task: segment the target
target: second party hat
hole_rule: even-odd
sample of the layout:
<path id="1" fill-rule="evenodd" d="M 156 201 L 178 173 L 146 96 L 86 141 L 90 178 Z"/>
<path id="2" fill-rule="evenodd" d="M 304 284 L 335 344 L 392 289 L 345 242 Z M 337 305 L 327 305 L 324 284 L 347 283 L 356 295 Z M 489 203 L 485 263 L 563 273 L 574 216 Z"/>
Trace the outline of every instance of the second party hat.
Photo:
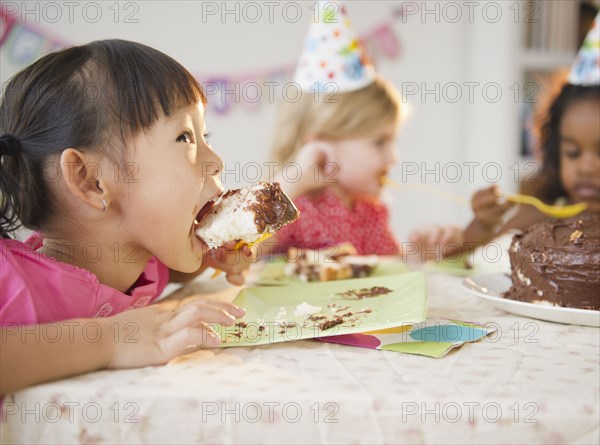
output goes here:
<path id="1" fill-rule="evenodd" d="M 600 13 L 598 13 L 590 30 L 587 35 L 581 48 L 578 53 L 574 63 L 569 74 L 568 82 L 573 85 L 589 86 L 600 85 Z"/>

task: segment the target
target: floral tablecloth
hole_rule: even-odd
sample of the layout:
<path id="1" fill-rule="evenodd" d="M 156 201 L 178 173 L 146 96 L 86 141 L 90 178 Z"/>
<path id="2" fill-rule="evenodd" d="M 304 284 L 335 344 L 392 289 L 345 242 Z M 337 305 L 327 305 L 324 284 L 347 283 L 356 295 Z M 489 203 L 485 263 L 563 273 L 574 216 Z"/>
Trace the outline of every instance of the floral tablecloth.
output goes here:
<path id="1" fill-rule="evenodd" d="M 164 366 L 121 371 L 101 371 L 30 388 L 5 397 L 1 439 L 5 443 L 371 443 L 599 443 L 600 331 L 595 328 L 557 324 L 518 317 L 498 310 L 467 294 L 461 287 L 461 277 L 428 274 L 429 316 L 493 324 L 499 332 L 475 343 L 467 344 L 440 359 L 345 346 L 308 340 L 248 348 L 200 350 L 181 357 Z M 216 280 L 198 285 L 219 298 L 233 299 L 238 289 L 223 289 Z"/>

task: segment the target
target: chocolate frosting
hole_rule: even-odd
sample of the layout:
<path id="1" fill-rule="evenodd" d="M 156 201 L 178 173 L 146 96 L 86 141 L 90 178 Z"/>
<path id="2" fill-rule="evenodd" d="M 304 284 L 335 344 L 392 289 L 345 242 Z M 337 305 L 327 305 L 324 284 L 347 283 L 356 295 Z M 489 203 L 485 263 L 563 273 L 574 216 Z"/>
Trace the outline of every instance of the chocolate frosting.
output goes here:
<path id="1" fill-rule="evenodd" d="M 523 234 L 514 236 L 509 252 L 512 269 L 511 276 L 513 283 L 505 297 L 521 301 L 567 307 L 600 310 L 600 214 L 536 224 Z"/>
<path id="2" fill-rule="evenodd" d="M 274 183 L 266 182 L 261 189 L 253 192 L 257 201 L 248 205 L 247 209 L 253 212 L 255 216 L 254 221 L 256 225 L 258 233 L 266 233 L 264 232 L 274 233 L 290 222 L 295 221 L 299 216 L 299 212 L 287 195 L 282 190 L 279 183 Z"/>

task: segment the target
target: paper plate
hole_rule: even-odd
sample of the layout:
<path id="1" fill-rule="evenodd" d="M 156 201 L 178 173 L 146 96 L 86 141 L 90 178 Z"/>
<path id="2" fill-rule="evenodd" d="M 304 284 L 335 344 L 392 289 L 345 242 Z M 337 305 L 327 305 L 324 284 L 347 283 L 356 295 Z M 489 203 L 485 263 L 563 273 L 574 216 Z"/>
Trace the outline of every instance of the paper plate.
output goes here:
<path id="1" fill-rule="evenodd" d="M 354 333 L 383 329 L 409 324 L 420 323 L 426 319 L 426 283 L 425 276 L 421 271 L 385 277 L 377 277 L 306 284 L 293 284 L 285 287 L 277 286 L 247 288 L 242 290 L 234 300 L 234 304 L 245 308 L 247 312 L 245 317 L 239 321 L 242 325 L 231 327 L 215 326 L 221 338 L 223 347 L 236 346 L 253 346 L 271 343 Z M 375 287 L 388 288 L 391 292 L 383 295 L 358 299 L 340 295 L 344 292 L 361 289 L 369 289 Z M 295 315 L 295 310 L 303 303 L 322 309 L 317 315 L 328 317 L 318 322 L 306 319 L 306 315 Z M 328 329 L 322 329 L 318 326 L 320 322 L 333 319 L 336 310 L 345 322 Z"/>
<path id="2" fill-rule="evenodd" d="M 284 274 L 284 270 L 286 263 L 283 258 L 277 258 L 266 264 L 254 284 L 261 286 L 279 286 L 302 283 L 296 277 L 288 276 Z M 371 273 L 370 277 L 382 277 L 396 275 L 406 273 L 410 271 L 409 266 L 397 257 L 380 257 L 380 262 Z"/>
<path id="3" fill-rule="evenodd" d="M 514 314 L 537 319 L 559 323 L 581 325 L 595 327 L 600 327 L 600 311 L 552 306 L 541 305 L 513 300 L 501 297 L 503 293 L 509 290 L 511 283 L 511 279 L 504 274 L 481 274 L 467 278 L 463 281 L 463 285 L 466 290 L 477 297 L 490 303 L 495 307 Z"/>

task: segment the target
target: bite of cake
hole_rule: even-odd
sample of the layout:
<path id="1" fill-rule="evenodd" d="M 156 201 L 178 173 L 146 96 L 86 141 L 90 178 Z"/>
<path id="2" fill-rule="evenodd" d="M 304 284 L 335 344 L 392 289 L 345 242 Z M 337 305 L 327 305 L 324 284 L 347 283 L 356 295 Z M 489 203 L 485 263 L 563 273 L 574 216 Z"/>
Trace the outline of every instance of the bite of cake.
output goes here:
<path id="1" fill-rule="evenodd" d="M 237 241 L 243 244 L 255 244 L 271 236 L 283 227 L 299 218 L 299 211 L 281 188 L 279 183 L 263 182 L 240 189 L 228 190 L 208 205 L 208 209 L 203 215 L 196 228 L 195 234 L 204 241 L 211 249 L 220 247 L 230 241 Z"/>

